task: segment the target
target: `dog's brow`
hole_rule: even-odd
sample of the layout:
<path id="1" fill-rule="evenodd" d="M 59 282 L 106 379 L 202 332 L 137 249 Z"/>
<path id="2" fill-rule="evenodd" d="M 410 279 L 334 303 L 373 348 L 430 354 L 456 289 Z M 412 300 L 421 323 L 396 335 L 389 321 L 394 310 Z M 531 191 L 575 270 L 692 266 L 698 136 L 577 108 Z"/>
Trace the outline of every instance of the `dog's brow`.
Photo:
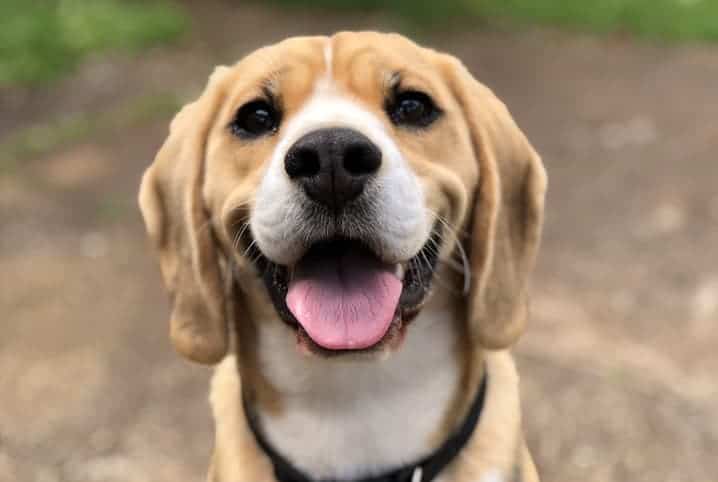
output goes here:
<path id="1" fill-rule="evenodd" d="M 417 90 L 432 94 L 435 90 L 433 83 L 428 79 L 419 73 L 412 70 L 400 70 L 395 73 L 397 79 L 394 81 L 394 76 L 390 79 L 394 82 L 390 87 L 396 91 L 407 90 Z"/>
<path id="2" fill-rule="evenodd" d="M 272 95 L 275 95 L 278 88 L 279 78 L 289 70 L 289 67 L 282 67 L 282 68 L 274 70 L 270 72 L 260 81 L 260 85 L 262 89 L 265 94 L 268 90 Z"/>
<path id="3" fill-rule="evenodd" d="M 403 72 L 399 70 L 388 73 L 388 74 L 384 76 L 385 81 L 383 87 L 383 93 L 386 98 L 391 98 L 398 91 L 402 81 L 403 76 Z"/>
<path id="4" fill-rule="evenodd" d="M 403 71 L 395 71 L 389 75 L 387 85 L 389 89 L 394 89 L 398 87 L 401 83 L 403 75 Z"/>
<path id="5" fill-rule="evenodd" d="M 281 97 L 276 86 L 272 85 L 263 84 L 261 90 L 263 95 L 268 101 L 276 106 L 280 101 Z"/>

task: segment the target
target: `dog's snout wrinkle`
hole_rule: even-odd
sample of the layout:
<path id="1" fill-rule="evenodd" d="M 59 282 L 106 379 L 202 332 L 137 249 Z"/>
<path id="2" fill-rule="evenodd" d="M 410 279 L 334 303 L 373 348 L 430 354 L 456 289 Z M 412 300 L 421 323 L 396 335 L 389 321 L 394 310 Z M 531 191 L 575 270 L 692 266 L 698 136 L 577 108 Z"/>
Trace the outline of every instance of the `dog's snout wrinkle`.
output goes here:
<path id="1" fill-rule="evenodd" d="M 353 129 L 341 128 L 327 128 L 315 130 L 301 137 L 288 151 L 285 157 L 285 170 L 290 179 L 299 184 L 310 199 L 337 211 L 341 210 L 346 204 L 355 199 L 363 192 L 366 183 L 379 169 L 382 159 L 381 150 L 365 135 Z"/>

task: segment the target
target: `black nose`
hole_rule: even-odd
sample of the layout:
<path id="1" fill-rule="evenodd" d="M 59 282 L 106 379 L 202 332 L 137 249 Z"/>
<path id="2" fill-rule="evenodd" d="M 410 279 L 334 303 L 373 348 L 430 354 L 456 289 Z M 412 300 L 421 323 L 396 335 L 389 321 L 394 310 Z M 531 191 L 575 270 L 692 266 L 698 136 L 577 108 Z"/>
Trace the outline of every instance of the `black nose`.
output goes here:
<path id="1" fill-rule="evenodd" d="M 325 128 L 308 133 L 299 139 L 288 151 L 285 158 L 285 169 L 290 178 L 301 185 L 310 198 L 335 210 L 339 210 L 361 194 L 368 179 L 379 169 L 381 162 L 381 151 L 366 136 L 355 130 L 344 128 Z"/>

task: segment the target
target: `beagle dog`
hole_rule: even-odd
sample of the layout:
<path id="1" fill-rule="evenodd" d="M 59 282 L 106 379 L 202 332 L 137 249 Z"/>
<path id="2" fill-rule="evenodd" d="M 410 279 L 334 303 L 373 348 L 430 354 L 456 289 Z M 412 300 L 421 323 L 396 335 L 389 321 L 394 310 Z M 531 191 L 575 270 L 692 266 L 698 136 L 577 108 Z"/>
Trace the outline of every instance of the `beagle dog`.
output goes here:
<path id="1" fill-rule="evenodd" d="M 454 57 L 419 46 L 397 34 L 341 32 L 330 37 L 299 37 L 257 50 L 233 66 L 216 68 L 199 99 L 183 108 L 171 123 L 169 136 L 144 176 L 138 201 L 173 304 L 169 335 L 178 352 L 197 363 L 217 364 L 210 397 L 216 424 L 216 439 L 208 480 L 215 482 L 379 481 L 429 482 L 527 482 L 539 480 L 521 430 L 517 374 L 508 349 L 523 331 L 527 317 L 527 280 L 533 266 L 541 232 L 546 179 L 542 162 L 503 104 Z"/>

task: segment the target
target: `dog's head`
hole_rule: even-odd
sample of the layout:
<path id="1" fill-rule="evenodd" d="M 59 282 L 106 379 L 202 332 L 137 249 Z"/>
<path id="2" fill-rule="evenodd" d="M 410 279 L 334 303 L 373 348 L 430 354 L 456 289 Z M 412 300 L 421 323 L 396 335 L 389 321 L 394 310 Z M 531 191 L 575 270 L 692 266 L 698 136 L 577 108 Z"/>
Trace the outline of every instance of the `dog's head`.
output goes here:
<path id="1" fill-rule="evenodd" d="M 171 124 L 169 136 L 143 179 L 139 200 L 147 228 L 159 254 L 163 277 L 172 297 L 171 338 L 179 352 L 194 360 L 207 363 L 218 361 L 228 349 L 227 317 L 250 318 L 246 304 L 264 304 L 316 353 L 344 353 L 397 345 L 404 328 L 419 311 L 430 294 L 434 269 L 464 243 L 468 253 L 470 285 L 465 297 L 465 318 L 473 341 L 493 350 L 510 345 L 522 331 L 526 318 L 526 286 L 540 237 L 546 179 L 541 161 L 500 100 L 453 57 L 423 48 L 400 36 L 371 33 L 341 33 L 334 36 L 294 38 L 254 52 L 232 67 L 218 67 L 199 99 L 183 108 Z M 261 291 L 249 286 L 260 278 Z"/>

